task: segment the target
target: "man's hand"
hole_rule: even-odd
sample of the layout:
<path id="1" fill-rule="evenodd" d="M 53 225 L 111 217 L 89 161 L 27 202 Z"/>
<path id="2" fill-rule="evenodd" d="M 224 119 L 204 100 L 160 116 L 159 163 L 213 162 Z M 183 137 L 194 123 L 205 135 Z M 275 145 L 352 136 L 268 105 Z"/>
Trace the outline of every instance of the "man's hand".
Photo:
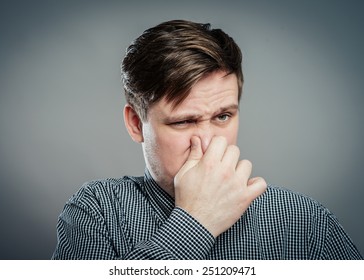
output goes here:
<path id="1" fill-rule="evenodd" d="M 209 146 L 204 155 L 201 146 L 201 139 L 194 135 L 191 139 L 191 145 L 190 154 L 187 160 L 175 177 L 174 181 L 175 185 L 175 196 L 176 206 L 180 207 L 186 211 L 204 226 L 216 237 L 228 229 L 241 217 L 253 200 L 263 193 L 266 189 L 267 185 L 263 178 L 255 178 L 249 179 L 252 169 L 252 164 L 247 160 L 243 160 L 239 161 L 240 152 L 238 147 L 233 145 L 228 146 L 225 138 L 220 136 L 212 138 Z"/>

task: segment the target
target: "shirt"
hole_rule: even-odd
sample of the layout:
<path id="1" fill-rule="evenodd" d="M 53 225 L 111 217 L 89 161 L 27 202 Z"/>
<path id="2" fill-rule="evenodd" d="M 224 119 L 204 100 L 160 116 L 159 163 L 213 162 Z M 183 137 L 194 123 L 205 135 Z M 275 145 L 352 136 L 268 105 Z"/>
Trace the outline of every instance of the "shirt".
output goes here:
<path id="1" fill-rule="evenodd" d="M 196 220 L 181 208 L 175 207 L 173 198 L 166 193 L 153 179 L 147 169 L 143 177 L 126 176 L 118 179 L 109 179 L 94 181 L 84 184 L 79 191 L 70 198 L 59 217 L 57 227 L 58 242 L 52 259 L 208 259 L 362 259 L 361 255 L 336 218 L 329 210 L 313 199 L 281 187 L 268 185 L 267 190 L 253 202 L 239 220 L 229 229 L 216 238 Z"/>

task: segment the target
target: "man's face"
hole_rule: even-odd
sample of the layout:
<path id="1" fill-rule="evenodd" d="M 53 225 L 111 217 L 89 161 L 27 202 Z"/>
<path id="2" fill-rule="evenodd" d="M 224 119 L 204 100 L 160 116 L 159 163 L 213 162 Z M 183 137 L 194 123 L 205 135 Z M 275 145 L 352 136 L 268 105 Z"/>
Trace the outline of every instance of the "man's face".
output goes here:
<path id="1" fill-rule="evenodd" d="M 148 121 L 143 123 L 142 129 L 144 141 L 142 143 L 145 161 L 148 169 L 153 177 L 159 185 L 171 195 L 174 195 L 173 179 L 187 159 L 190 152 L 190 140 L 192 136 L 198 136 L 201 140 L 203 153 L 206 151 L 213 136 L 224 136 L 227 140 L 228 144 L 236 144 L 238 132 L 239 119 L 238 104 L 238 82 L 235 74 L 231 74 L 226 76 L 226 72 L 218 71 L 207 76 L 202 79 L 193 86 L 189 95 L 179 106 L 173 109 L 171 104 L 167 102 L 163 99 L 151 107 L 148 112 Z"/>

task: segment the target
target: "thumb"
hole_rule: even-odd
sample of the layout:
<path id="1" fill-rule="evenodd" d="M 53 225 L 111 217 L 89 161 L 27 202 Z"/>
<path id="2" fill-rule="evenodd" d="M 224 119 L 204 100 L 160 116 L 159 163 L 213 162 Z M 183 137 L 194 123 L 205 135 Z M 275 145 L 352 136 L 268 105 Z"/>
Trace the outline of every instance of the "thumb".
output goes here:
<path id="1" fill-rule="evenodd" d="M 188 158 L 187 161 L 191 160 L 193 161 L 202 159 L 203 153 L 201 145 L 201 140 L 200 138 L 196 136 L 192 136 L 191 141 L 190 153 Z"/>
<path id="2" fill-rule="evenodd" d="M 185 173 L 192 168 L 197 165 L 197 164 L 202 157 L 203 155 L 200 138 L 196 136 L 192 136 L 191 141 L 190 153 L 186 161 L 176 175 L 175 180 L 182 178 Z"/>

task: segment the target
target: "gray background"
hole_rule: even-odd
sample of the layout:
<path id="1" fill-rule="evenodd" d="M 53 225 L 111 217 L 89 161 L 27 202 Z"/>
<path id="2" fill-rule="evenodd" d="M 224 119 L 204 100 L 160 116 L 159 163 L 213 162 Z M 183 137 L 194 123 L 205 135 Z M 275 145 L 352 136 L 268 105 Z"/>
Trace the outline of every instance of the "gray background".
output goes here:
<path id="1" fill-rule="evenodd" d="M 358 1 L 194 1 L 177 1 L 105 1 L 2 1 L 0 11 L 0 174 L 0 212 L 1 218 L 0 259 L 50 259 L 56 243 L 56 220 L 66 201 L 85 181 L 101 178 L 143 174 L 144 164 L 140 146 L 129 139 L 122 120 L 123 99 L 119 74 L 119 65 L 127 45 L 145 29 L 165 20 L 179 18 L 212 23 L 213 27 L 222 28 L 236 39 L 244 54 L 245 87 L 241 107 L 241 123 L 239 144 L 243 156 L 254 163 L 254 175 L 262 175 L 271 183 L 286 186 L 316 198 L 335 213 L 362 253 L 364 252 L 363 191 L 362 173 L 364 150 L 363 104 L 364 74 L 363 6 Z"/>

